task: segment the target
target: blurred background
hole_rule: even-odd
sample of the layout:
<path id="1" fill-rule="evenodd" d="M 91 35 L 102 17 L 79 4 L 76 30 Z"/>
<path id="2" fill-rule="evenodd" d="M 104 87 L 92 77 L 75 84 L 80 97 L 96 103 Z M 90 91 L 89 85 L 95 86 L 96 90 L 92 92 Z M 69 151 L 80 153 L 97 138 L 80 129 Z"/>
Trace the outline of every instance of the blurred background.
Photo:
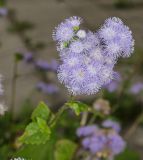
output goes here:
<path id="1" fill-rule="evenodd" d="M 119 81 L 107 87 L 100 93 L 94 96 L 81 96 L 76 99 L 81 99 L 92 105 L 96 98 L 102 96 L 100 95 L 104 92 L 103 98 L 109 100 L 111 106 L 114 106 L 114 104 L 119 103 L 120 108 L 114 113 L 123 126 L 123 134 L 129 131 L 130 139 L 127 138 L 130 148 L 135 150 L 140 157 L 141 160 L 143 160 L 143 116 L 140 116 L 143 108 L 143 33 L 143 0 L 64 0 L 6 0 L 8 1 L 0 0 L 0 73 L 3 76 L 4 94 L 1 99 L 4 101 L 5 105 L 14 116 L 16 120 L 20 122 L 29 115 L 34 107 L 42 100 L 55 112 L 68 98 L 68 91 L 59 83 L 56 75 L 56 71 L 59 64 L 59 58 L 55 43 L 52 39 L 52 33 L 54 28 L 63 20 L 71 16 L 81 16 L 84 20 L 83 26 L 95 32 L 103 23 L 106 18 L 115 16 L 121 18 L 130 28 L 132 30 L 135 41 L 135 52 L 129 59 L 120 59 L 116 68 L 120 75 Z M 0 140 L 0 145 L 3 146 L 8 142 L 9 138 L 5 137 L 6 140 Z M 0 118 L 0 126 L 4 125 L 4 118 Z M 5 136 L 0 129 L 0 135 Z M 8 128 L 2 128 L 3 132 Z M 3 156 L 1 153 L 3 149 L 0 152 L 2 158 Z"/>

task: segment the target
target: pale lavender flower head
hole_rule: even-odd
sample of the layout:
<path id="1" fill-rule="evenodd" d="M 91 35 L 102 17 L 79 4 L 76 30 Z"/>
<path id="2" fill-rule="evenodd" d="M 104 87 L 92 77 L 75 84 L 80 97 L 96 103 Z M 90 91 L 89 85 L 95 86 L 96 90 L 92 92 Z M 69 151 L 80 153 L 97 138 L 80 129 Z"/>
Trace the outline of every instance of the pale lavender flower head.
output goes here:
<path id="1" fill-rule="evenodd" d="M 79 53 L 83 52 L 84 48 L 84 46 L 82 42 L 78 41 L 73 41 L 75 42 L 72 42 L 69 48 L 70 48 L 71 52 L 73 52 L 79 54 Z"/>
<path id="2" fill-rule="evenodd" d="M 46 94 L 53 94 L 58 92 L 59 91 L 58 87 L 52 84 L 50 84 L 43 82 L 39 82 L 36 87 L 36 88 Z"/>
<path id="3" fill-rule="evenodd" d="M 100 45 L 100 40 L 98 34 L 94 33 L 90 31 L 89 30 L 86 34 L 86 37 L 83 39 L 82 40 L 83 46 L 84 44 L 84 49 L 85 53 L 89 53 L 88 56 L 89 56 L 91 50 L 95 49 L 95 47 Z"/>
<path id="4" fill-rule="evenodd" d="M 102 126 L 106 128 L 111 128 L 115 130 L 115 131 L 119 133 L 121 131 L 121 127 L 119 123 L 110 119 L 106 119 L 108 120 L 103 121 Z"/>
<path id="5" fill-rule="evenodd" d="M 71 17 L 65 20 L 65 22 L 72 26 L 73 27 L 78 27 L 82 22 L 83 21 L 81 17 L 80 17 L 75 16 Z"/>
<path id="6" fill-rule="evenodd" d="M 129 28 L 125 25 L 123 23 L 119 18 L 114 17 L 106 20 L 103 26 L 99 31 L 99 35 L 103 42 L 105 46 L 106 55 L 117 58 L 121 56 L 124 57 L 128 57 L 133 53 L 134 49 L 134 40 L 132 36 L 132 33 Z"/>
<path id="7" fill-rule="evenodd" d="M 139 94 L 142 90 L 143 92 L 143 83 L 142 82 L 138 82 L 134 84 L 133 84 L 130 89 L 130 93 L 135 94 Z"/>
<path id="8" fill-rule="evenodd" d="M 56 41 L 62 42 L 66 41 L 70 41 L 73 37 L 75 34 L 72 26 L 68 23 L 62 22 L 59 26 L 58 24 L 58 28 L 57 26 L 55 30 L 53 33 L 53 39 Z"/>

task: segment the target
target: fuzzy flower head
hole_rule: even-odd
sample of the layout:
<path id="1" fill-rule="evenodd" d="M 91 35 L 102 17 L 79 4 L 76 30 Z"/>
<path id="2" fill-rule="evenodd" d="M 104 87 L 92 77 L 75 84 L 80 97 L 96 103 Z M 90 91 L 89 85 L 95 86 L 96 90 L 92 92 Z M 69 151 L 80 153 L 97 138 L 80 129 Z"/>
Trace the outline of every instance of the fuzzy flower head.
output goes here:
<path id="1" fill-rule="evenodd" d="M 80 28 L 81 18 L 77 17 L 72 17 L 67 19 L 58 26 L 55 30 L 53 34 L 53 38 L 57 43 L 57 49 L 60 55 L 62 63 L 59 67 L 58 72 L 58 77 L 61 82 L 65 85 L 71 94 L 76 95 L 84 94 L 88 95 L 98 93 L 99 89 L 110 83 L 114 78 L 114 67 L 117 61 L 117 58 L 121 57 L 128 57 L 133 51 L 133 47 L 134 41 L 132 37 L 132 34 L 128 27 L 124 25 L 122 21 L 118 18 L 111 18 L 107 19 L 101 29 L 95 33 L 93 32 L 84 30 Z"/>
<path id="2" fill-rule="evenodd" d="M 53 38 L 54 40 L 62 42 L 63 41 L 70 41 L 68 40 L 72 39 L 73 35 L 74 37 L 74 32 L 72 26 L 66 23 L 62 23 L 59 25 L 58 26 L 53 33 Z"/>
<path id="3" fill-rule="evenodd" d="M 133 53 L 134 49 L 134 40 L 132 36 L 132 32 L 130 30 L 126 25 L 124 25 L 121 19 L 114 17 L 106 20 L 104 24 L 99 31 L 99 35 L 102 40 L 103 41 L 105 45 L 105 49 L 106 53 L 108 56 L 112 56 L 116 58 L 121 57 L 128 57 Z"/>
<path id="4" fill-rule="evenodd" d="M 66 22 L 67 23 L 73 27 L 79 27 L 79 26 L 82 22 L 82 18 L 80 17 L 74 16 L 72 17 L 71 17 L 65 20 Z"/>

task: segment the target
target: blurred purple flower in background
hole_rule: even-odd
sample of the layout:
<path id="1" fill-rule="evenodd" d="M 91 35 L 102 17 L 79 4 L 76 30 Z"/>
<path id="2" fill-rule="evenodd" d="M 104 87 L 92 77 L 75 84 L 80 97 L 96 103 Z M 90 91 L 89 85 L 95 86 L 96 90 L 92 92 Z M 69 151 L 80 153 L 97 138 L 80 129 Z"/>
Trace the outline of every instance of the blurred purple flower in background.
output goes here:
<path id="1" fill-rule="evenodd" d="M 59 91 L 58 87 L 53 84 L 49 84 L 44 82 L 39 82 L 36 87 L 36 88 L 46 94 L 53 94 L 58 92 Z"/>
<path id="2" fill-rule="evenodd" d="M 0 7 L 0 16 L 6 16 L 8 13 L 8 9 L 4 7 Z"/>
<path id="3" fill-rule="evenodd" d="M 91 154 L 95 156 L 97 159 L 102 160 L 102 158 L 108 159 L 112 159 L 117 155 L 123 151 L 125 149 L 126 145 L 125 141 L 124 141 L 117 131 L 119 131 L 119 129 L 116 122 L 111 122 L 110 120 L 110 123 L 106 121 L 105 123 L 104 121 L 105 128 L 100 128 L 95 125 L 89 126 L 80 127 L 77 131 L 77 135 L 80 137 L 82 137 L 82 145 L 85 150 L 89 150 Z M 107 128 L 105 127 L 109 126 L 112 128 Z"/>
<path id="4" fill-rule="evenodd" d="M 91 125 L 87 126 L 81 127 L 77 129 L 77 134 L 79 137 L 84 136 L 88 136 L 94 134 L 97 129 L 97 126 L 95 125 Z"/>
<path id="5" fill-rule="evenodd" d="M 35 62 L 35 66 L 39 69 L 45 71 L 52 71 L 56 72 L 59 64 L 58 63 L 56 60 L 52 60 L 49 64 L 47 61 L 43 60 L 38 60 Z"/>
<path id="6" fill-rule="evenodd" d="M 119 88 L 121 81 L 121 76 L 118 72 L 114 72 L 114 78 L 111 82 L 104 86 L 104 88 L 108 90 L 108 91 L 112 93 L 113 92 L 114 92 Z"/>
<path id="7" fill-rule="evenodd" d="M 139 94 L 142 90 L 143 92 L 143 83 L 142 82 L 138 82 L 136 83 L 135 83 L 131 86 L 130 91 L 130 93 L 135 94 Z"/>
<path id="8" fill-rule="evenodd" d="M 105 120 L 102 124 L 103 127 L 107 128 L 111 128 L 115 130 L 115 131 L 119 133 L 121 131 L 121 127 L 119 123 L 110 119 L 106 119 L 108 120 Z"/>
<path id="9" fill-rule="evenodd" d="M 24 61 L 28 63 L 33 62 L 34 58 L 32 53 L 30 52 L 25 53 L 23 55 Z"/>

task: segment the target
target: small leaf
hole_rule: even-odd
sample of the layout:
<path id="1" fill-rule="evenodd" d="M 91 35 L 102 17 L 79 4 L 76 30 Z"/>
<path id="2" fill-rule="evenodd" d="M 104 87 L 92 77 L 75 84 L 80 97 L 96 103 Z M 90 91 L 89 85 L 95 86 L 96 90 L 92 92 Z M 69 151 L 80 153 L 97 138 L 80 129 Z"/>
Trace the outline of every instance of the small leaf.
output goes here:
<path id="1" fill-rule="evenodd" d="M 40 118 L 37 118 L 37 122 L 31 122 L 26 128 L 24 134 L 19 138 L 19 142 L 20 141 L 27 144 L 44 144 L 50 137 L 51 131 L 49 127 L 47 126 L 46 121 Z"/>
<path id="2" fill-rule="evenodd" d="M 70 108 L 74 110 L 76 115 L 80 115 L 81 112 L 85 112 L 90 110 L 89 109 L 88 105 L 78 101 L 73 101 L 71 102 L 70 102 L 67 104 Z"/>
<path id="3" fill-rule="evenodd" d="M 74 31 L 78 31 L 79 30 L 79 26 L 77 26 L 73 27 L 73 29 Z"/>
<path id="4" fill-rule="evenodd" d="M 59 141 L 58 141 L 56 145 L 56 150 L 54 156 L 55 154 L 55 160 L 72 160 L 73 156 L 74 153 L 77 147 L 77 145 L 73 142 L 69 140 L 64 139 Z"/>
<path id="5" fill-rule="evenodd" d="M 20 53 L 15 53 L 15 59 L 17 62 L 22 60 L 23 59 L 23 55 Z"/>
<path id="6" fill-rule="evenodd" d="M 34 110 L 31 117 L 34 122 L 37 118 L 37 117 L 41 118 L 45 120 L 48 120 L 51 113 L 50 109 L 48 107 L 44 102 L 40 102 L 36 109 Z"/>

